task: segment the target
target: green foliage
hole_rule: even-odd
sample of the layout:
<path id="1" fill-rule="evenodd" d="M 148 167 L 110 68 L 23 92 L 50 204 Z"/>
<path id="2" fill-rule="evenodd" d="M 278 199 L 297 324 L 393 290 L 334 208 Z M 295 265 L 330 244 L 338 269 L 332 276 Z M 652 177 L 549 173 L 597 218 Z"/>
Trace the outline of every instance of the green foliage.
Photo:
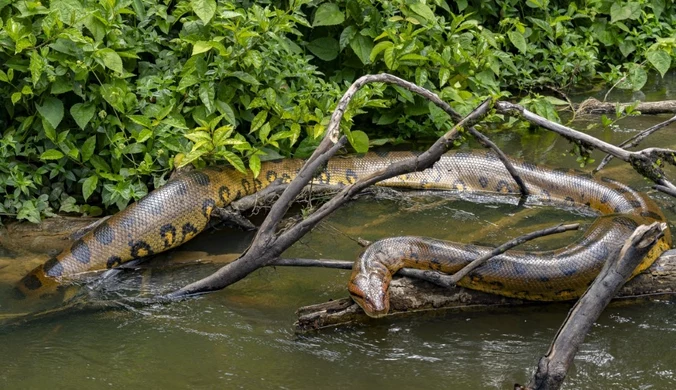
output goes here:
<path id="1" fill-rule="evenodd" d="M 165 182 L 169 170 L 184 165 L 226 164 L 258 174 L 262 160 L 310 154 L 325 130 L 333 108 L 348 84 L 364 73 L 390 72 L 434 91 L 461 113 L 467 113 L 481 100 L 519 95 L 530 109 L 551 119 L 558 119 L 555 108 L 561 101 L 530 92 L 544 86 L 559 88 L 602 80 L 622 88 L 640 90 L 652 69 L 663 75 L 671 68 L 674 45 L 674 6 L 661 0 L 618 1 L 596 0 L 569 2 L 546 0 L 457 1 L 431 0 L 384 1 L 350 0 L 324 1 L 294 0 L 257 3 L 245 0 L 178 0 L 173 2 L 153 0 L 63 0 L 15 2 L 0 0 L 0 177 L 0 214 L 33 221 L 55 212 L 101 214 L 103 208 L 120 209 Z M 450 128 L 449 117 L 437 107 L 399 87 L 371 85 L 356 94 L 341 126 L 355 152 L 365 152 L 370 146 L 433 139 Z"/>

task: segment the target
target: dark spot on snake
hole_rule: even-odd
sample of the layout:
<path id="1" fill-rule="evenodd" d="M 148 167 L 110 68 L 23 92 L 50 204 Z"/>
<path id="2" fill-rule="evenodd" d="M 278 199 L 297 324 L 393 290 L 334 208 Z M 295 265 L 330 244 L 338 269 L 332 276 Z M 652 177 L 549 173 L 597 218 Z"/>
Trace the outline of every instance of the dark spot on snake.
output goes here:
<path id="1" fill-rule="evenodd" d="M 188 236 L 192 234 L 193 235 L 198 233 L 198 230 L 192 223 L 188 222 L 183 225 L 182 230 L 183 238 L 184 242 Z"/>
<path id="2" fill-rule="evenodd" d="M 241 184 L 246 194 L 250 194 L 251 192 L 252 187 L 251 184 L 248 179 L 244 178 L 241 180 Z"/>
<path id="3" fill-rule="evenodd" d="M 504 180 L 499 180 L 496 187 L 496 191 L 499 192 L 511 193 L 512 191 L 508 183 Z"/>
<path id="4" fill-rule="evenodd" d="M 521 275 L 525 274 L 527 270 L 526 266 L 520 263 L 514 263 L 514 270 L 516 274 Z"/>
<path id="5" fill-rule="evenodd" d="M 600 200 L 599 200 L 601 204 L 604 204 L 608 202 L 609 200 L 609 195 L 606 193 L 604 193 Z"/>
<path id="6" fill-rule="evenodd" d="M 79 262 L 83 264 L 89 264 L 91 255 L 89 247 L 86 243 L 81 240 L 77 240 L 72 246 L 71 249 L 71 253 L 75 258 Z"/>
<path id="7" fill-rule="evenodd" d="M 282 181 L 283 183 L 287 183 L 291 182 L 292 179 L 291 178 L 287 173 L 283 173 L 282 176 Z"/>
<path id="8" fill-rule="evenodd" d="M 198 185 L 205 186 L 209 185 L 210 181 L 210 179 L 208 175 L 203 172 L 197 171 L 192 174 L 193 179 Z"/>
<path id="9" fill-rule="evenodd" d="M 567 175 L 569 172 L 569 170 L 565 168 L 557 168 L 552 170 L 552 173 L 557 176 Z"/>
<path id="10" fill-rule="evenodd" d="M 106 263 L 106 267 L 109 269 L 121 264 L 122 263 L 122 259 L 120 257 L 116 256 L 113 256 L 109 257 Z"/>
<path id="11" fill-rule="evenodd" d="M 132 258 L 136 259 L 148 256 L 155 254 L 154 253 L 151 247 L 147 242 L 140 240 L 136 241 L 130 241 L 131 253 Z"/>
<path id="12" fill-rule="evenodd" d="M 326 171 L 323 171 L 319 173 L 318 178 L 318 182 L 321 184 L 329 184 L 330 182 L 331 176 L 330 178 L 330 173 Z"/>
<path id="13" fill-rule="evenodd" d="M 176 228 L 171 224 L 164 224 L 160 229 L 160 235 L 164 242 L 165 248 L 171 247 L 176 241 Z"/>
<path id="14" fill-rule="evenodd" d="M 567 196 L 566 196 L 564 200 L 565 203 L 571 205 L 575 203 L 575 199 L 571 198 L 573 197 Z"/>
<path id="15" fill-rule="evenodd" d="M 643 211 L 639 214 L 643 217 L 649 218 L 660 221 L 663 219 L 661 215 L 652 211 Z"/>
<path id="16" fill-rule="evenodd" d="M 104 245 L 108 245 L 114 240 L 115 234 L 114 230 L 113 230 L 106 221 L 100 225 L 94 230 L 93 234 L 96 240 L 100 243 Z"/>
<path id="17" fill-rule="evenodd" d="M 274 182 L 277 178 L 277 173 L 275 172 L 276 171 L 270 170 L 266 172 L 266 180 L 271 183 L 272 182 Z"/>
<path id="18" fill-rule="evenodd" d="M 219 189 L 219 197 L 222 204 L 227 204 L 229 201 L 230 195 L 230 191 L 228 187 L 224 185 L 222 185 Z"/>
<path id="19" fill-rule="evenodd" d="M 213 210 L 215 206 L 215 201 L 212 199 L 208 198 L 203 201 L 202 208 L 202 212 L 205 217 L 205 218 L 210 219 L 211 215 L 211 213 Z"/>
<path id="20" fill-rule="evenodd" d="M 388 156 L 389 155 L 389 151 L 386 151 L 380 150 L 375 152 L 378 156 L 383 158 Z"/>
<path id="21" fill-rule="evenodd" d="M 125 230 L 131 230 L 134 225 L 135 221 L 135 219 L 130 215 L 126 215 L 128 216 L 123 217 L 120 223 L 121 227 Z"/>
<path id="22" fill-rule="evenodd" d="M 480 176 L 478 180 L 479 180 L 479 184 L 480 184 L 482 188 L 486 188 L 488 184 L 488 178 L 484 176 Z"/>
<path id="23" fill-rule="evenodd" d="M 562 273 L 566 276 L 571 276 L 577 273 L 577 268 L 569 268 L 567 269 L 562 269 Z"/>
<path id="24" fill-rule="evenodd" d="M 64 269 L 62 264 L 54 257 L 52 257 L 44 264 L 43 269 L 46 275 L 53 277 L 60 277 L 63 273 Z"/>
<path id="25" fill-rule="evenodd" d="M 633 199 L 631 200 L 629 200 L 629 202 L 633 209 L 634 208 L 638 208 L 642 206 L 642 203 L 640 201 Z"/>
<path id="26" fill-rule="evenodd" d="M 346 179 L 349 184 L 352 184 L 356 182 L 358 178 L 356 173 L 354 170 L 347 168 L 345 174 Z"/>
<path id="27" fill-rule="evenodd" d="M 253 183 L 254 181 L 254 192 L 256 192 L 262 189 L 263 188 L 263 184 L 258 178 L 254 178 Z"/>
<path id="28" fill-rule="evenodd" d="M 544 276 L 540 276 L 542 277 L 539 277 L 539 281 L 542 282 L 548 282 L 550 281 L 549 277 Z"/>
<path id="29" fill-rule="evenodd" d="M 42 287 L 42 283 L 36 275 L 30 274 L 23 278 L 21 282 L 28 290 L 36 290 Z"/>

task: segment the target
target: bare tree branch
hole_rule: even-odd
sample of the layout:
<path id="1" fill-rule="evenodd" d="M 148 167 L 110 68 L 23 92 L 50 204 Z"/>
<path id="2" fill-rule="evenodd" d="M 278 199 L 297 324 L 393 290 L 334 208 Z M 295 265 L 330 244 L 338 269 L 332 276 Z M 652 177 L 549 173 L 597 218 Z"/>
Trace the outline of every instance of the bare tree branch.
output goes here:
<path id="1" fill-rule="evenodd" d="M 277 237 L 274 235 L 276 227 L 302 188 L 310 181 L 316 170 L 328 160 L 346 141 L 344 136 L 338 139 L 341 119 L 352 97 L 365 84 L 375 82 L 384 82 L 396 84 L 422 95 L 438 105 L 446 104 L 433 93 L 416 85 L 388 74 L 362 76 L 352 85 L 341 99 L 332 116 L 325 137 L 312 155 L 272 208 L 246 253 L 236 261 L 223 267 L 211 275 L 168 295 L 172 298 L 218 290 L 236 282 L 278 256 L 312 228 L 322 219 L 363 189 L 379 181 L 408 172 L 423 170 L 436 162 L 451 145 L 461 127 L 470 126 L 487 112 L 490 107 L 489 101 L 485 102 L 442 137 L 426 152 L 410 160 L 395 164 L 378 173 L 362 179 L 350 186 L 346 187 L 330 201 L 321 207 L 309 217 Z"/>
<path id="2" fill-rule="evenodd" d="M 516 389 L 555 390 L 560 388 L 572 361 L 586 335 L 610 301 L 624 285 L 643 258 L 656 243 L 659 238 L 663 236 L 667 224 L 655 222 L 649 226 L 643 225 L 638 227 L 624 245 L 617 258 L 609 260 L 593 283 L 570 311 L 564 323 L 558 332 L 546 356 L 540 359 L 536 373 L 527 387 L 515 386 Z"/>
<path id="3" fill-rule="evenodd" d="M 666 179 L 666 175 L 661 168 L 661 164 L 665 162 L 676 165 L 676 151 L 667 149 L 649 148 L 638 151 L 629 151 L 605 142 L 593 137 L 557 123 L 552 122 L 526 109 L 520 105 L 502 101 L 494 103 L 497 110 L 505 114 L 512 114 L 516 112 L 522 117 L 530 122 L 556 133 L 566 138 L 572 142 L 577 143 L 588 148 L 595 148 L 631 164 L 636 171 L 659 185 L 676 191 L 676 186 Z"/>
<path id="4" fill-rule="evenodd" d="M 651 127 L 637 134 L 621 143 L 619 147 L 626 149 L 637 146 L 641 142 L 649 136 L 655 132 L 663 128 L 676 121 L 676 116 L 675 116 L 667 120 Z M 607 154 L 598 166 L 593 172 L 594 173 L 598 172 L 606 166 L 614 156 Z"/>

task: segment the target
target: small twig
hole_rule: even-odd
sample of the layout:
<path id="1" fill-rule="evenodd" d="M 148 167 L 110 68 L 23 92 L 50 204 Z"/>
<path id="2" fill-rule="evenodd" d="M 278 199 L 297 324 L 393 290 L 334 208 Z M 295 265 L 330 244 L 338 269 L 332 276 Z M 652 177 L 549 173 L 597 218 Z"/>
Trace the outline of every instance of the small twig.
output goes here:
<path id="1" fill-rule="evenodd" d="M 663 128 L 676 121 L 676 116 L 675 116 L 667 120 L 651 127 L 637 134 L 618 145 L 620 147 L 626 149 L 639 145 L 642 141 L 655 132 Z M 608 153 L 604 158 L 598 166 L 592 173 L 596 173 L 605 167 L 610 161 L 614 157 Z"/>
<path id="2" fill-rule="evenodd" d="M 473 127 L 467 130 L 481 143 L 485 146 L 491 148 L 498 156 L 520 189 L 521 195 L 519 202 L 519 206 L 522 206 L 526 202 L 529 192 L 525 184 L 520 176 L 516 171 L 512 164 L 502 150 L 486 136 L 478 131 Z"/>
<path id="3" fill-rule="evenodd" d="M 214 208 L 210 216 L 218 218 L 222 222 L 226 224 L 232 225 L 246 231 L 251 231 L 256 230 L 256 225 L 251 222 L 250 220 L 243 216 L 240 212 L 230 208 Z"/>
<path id="4" fill-rule="evenodd" d="M 562 384 L 571 363 L 586 335 L 605 308 L 626 282 L 644 257 L 663 235 L 667 227 L 665 223 L 655 222 L 649 226 L 643 225 L 639 226 L 625 243 L 617 258 L 610 259 L 592 284 L 571 310 L 562 326 L 559 330 L 546 355 L 540 359 L 536 372 L 527 388 L 515 384 L 515 389 L 550 390 L 559 389 Z"/>

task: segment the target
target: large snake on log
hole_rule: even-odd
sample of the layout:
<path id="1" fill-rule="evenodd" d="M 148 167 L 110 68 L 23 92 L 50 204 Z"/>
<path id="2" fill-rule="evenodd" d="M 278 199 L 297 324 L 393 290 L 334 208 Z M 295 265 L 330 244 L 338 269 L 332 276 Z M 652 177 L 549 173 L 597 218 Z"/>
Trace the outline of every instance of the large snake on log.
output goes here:
<path id="1" fill-rule="evenodd" d="M 129 261 L 153 255 L 178 246 L 191 239 L 206 227 L 215 208 L 224 206 L 244 196 L 252 194 L 280 179 L 284 182 L 291 181 L 303 164 L 302 160 L 287 159 L 263 163 L 258 179 L 229 168 L 210 168 L 190 172 L 173 179 L 99 225 L 62 252 L 30 272 L 16 286 L 25 296 L 41 296 L 52 292 L 76 274 L 99 269 L 112 268 Z M 652 200 L 624 185 L 610 180 L 600 181 L 576 173 L 546 169 L 524 162 L 513 161 L 515 167 L 530 191 L 530 200 L 545 204 L 585 205 L 605 215 L 596 220 L 580 240 L 559 250 L 543 252 L 510 251 L 490 260 L 459 283 L 464 286 L 505 295 L 538 300 L 563 300 L 578 296 L 593 279 L 606 259 L 614 255 L 637 225 L 666 220 Z M 372 316 L 384 315 L 388 310 L 387 289 L 392 273 L 402 267 L 409 266 L 453 272 L 490 249 L 417 237 L 400 237 L 378 241 L 367 248 L 356 263 L 349 285 L 351 296 Z M 433 168 L 388 179 L 378 185 L 419 189 L 449 190 L 468 193 L 518 193 L 518 188 L 501 162 L 492 152 L 458 152 L 445 153 Z M 345 185 L 411 156 L 411 152 L 392 152 L 344 158 L 332 158 L 314 181 L 322 184 Z M 642 262 L 637 272 L 649 267 L 659 254 L 672 245 L 668 230 L 662 240 Z"/>

